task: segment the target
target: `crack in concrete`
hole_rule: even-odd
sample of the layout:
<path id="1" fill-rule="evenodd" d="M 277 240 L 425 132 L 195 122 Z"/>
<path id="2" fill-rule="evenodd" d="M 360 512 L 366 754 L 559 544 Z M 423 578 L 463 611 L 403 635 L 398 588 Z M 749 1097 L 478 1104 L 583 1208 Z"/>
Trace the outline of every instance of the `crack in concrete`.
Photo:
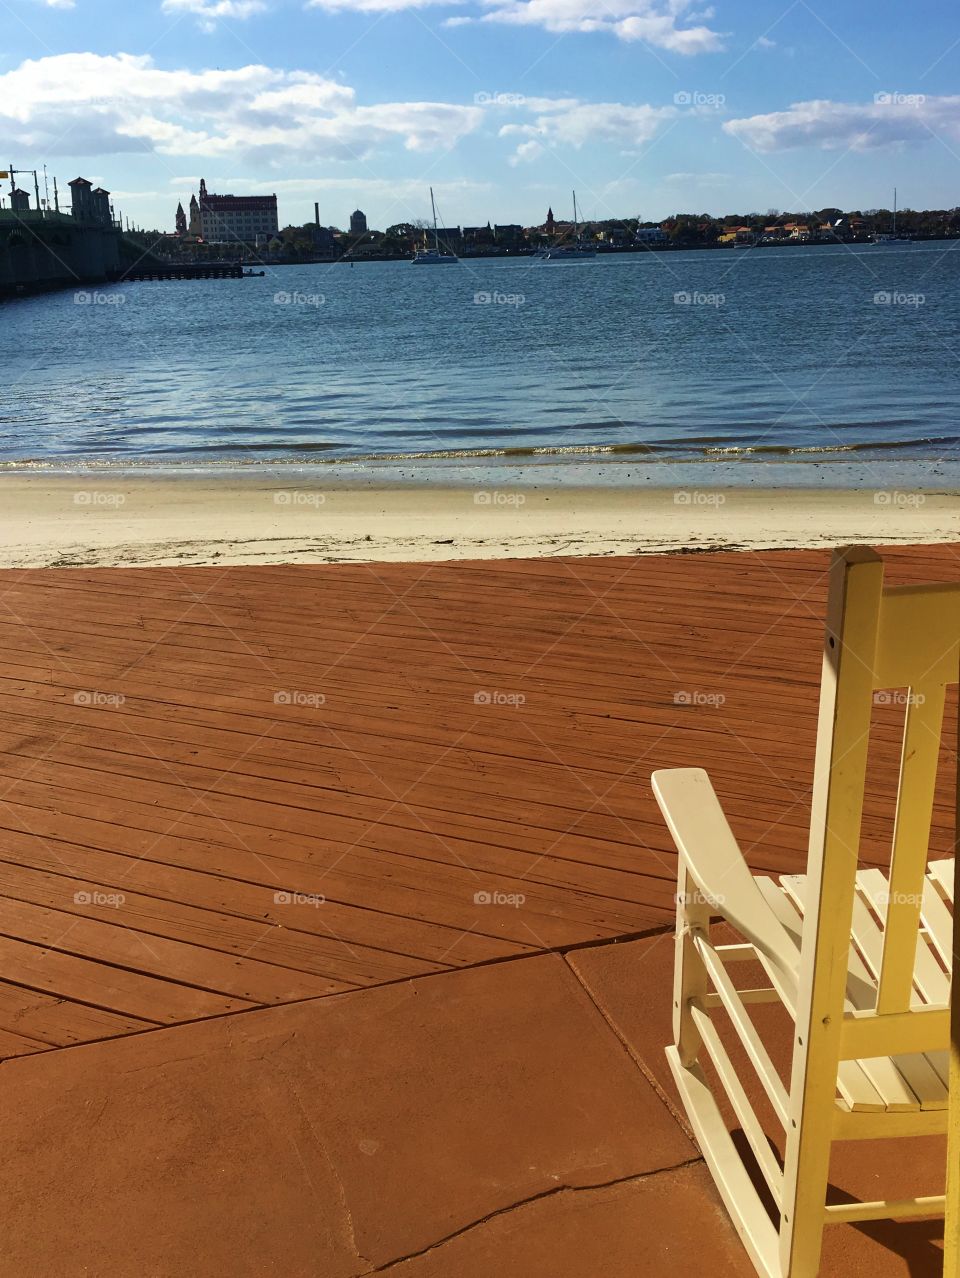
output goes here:
<path id="1" fill-rule="evenodd" d="M 578 972 L 569 961 L 567 954 L 561 954 L 562 959 L 587 997 L 591 1005 L 599 1014 L 631 1060 L 695 1148 L 699 1150 L 694 1134 L 685 1114 L 673 1101 L 665 1091 L 648 1065 L 634 1049 Z M 663 935 L 671 935 L 666 931 Z"/>
<path id="2" fill-rule="evenodd" d="M 371 1274 L 384 1274 L 411 1260 L 419 1258 L 446 1245 L 453 1240 L 484 1226 L 494 1219 L 522 1209 L 530 1205 L 561 1194 L 573 1194 L 594 1192 L 620 1185 L 643 1181 L 659 1175 L 673 1172 L 702 1163 L 702 1158 L 698 1156 L 679 1163 L 645 1172 L 631 1174 L 606 1181 L 582 1185 L 557 1185 L 529 1196 L 507 1206 L 498 1208 L 420 1249 L 395 1258 L 372 1270 Z"/>

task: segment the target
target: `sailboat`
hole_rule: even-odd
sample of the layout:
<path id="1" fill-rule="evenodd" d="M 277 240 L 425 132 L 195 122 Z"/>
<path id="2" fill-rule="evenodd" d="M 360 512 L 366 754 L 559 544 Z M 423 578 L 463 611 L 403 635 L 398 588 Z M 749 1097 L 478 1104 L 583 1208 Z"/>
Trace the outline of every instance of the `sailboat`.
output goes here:
<path id="1" fill-rule="evenodd" d="M 577 192 L 573 191 L 573 206 L 574 226 L 573 243 L 551 247 L 542 254 L 543 261 L 581 261 L 594 259 L 596 255 L 595 250 L 582 242 L 580 236 L 576 197 Z"/>
<path id="2" fill-rule="evenodd" d="M 432 249 L 421 250 L 416 253 L 413 259 L 413 264 L 440 264 L 457 263 L 459 259 L 454 255 L 440 251 L 436 210 L 433 189 L 431 185 L 430 193 L 433 223 L 433 237 L 434 245 Z"/>
<path id="3" fill-rule="evenodd" d="M 890 233 L 874 233 L 871 240 L 876 245 L 894 245 L 906 247 L 913 242 L 897 235 L 897 189 L 894 187 L 894 192 L 892 216 L 892 227 Z"/>

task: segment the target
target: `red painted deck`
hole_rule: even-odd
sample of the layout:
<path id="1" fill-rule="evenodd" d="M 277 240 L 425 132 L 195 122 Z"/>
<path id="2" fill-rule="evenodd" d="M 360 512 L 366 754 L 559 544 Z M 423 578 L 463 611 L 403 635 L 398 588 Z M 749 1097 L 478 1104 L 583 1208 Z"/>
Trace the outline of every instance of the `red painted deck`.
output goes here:
<path id="1" fill-rule="evenodd" d="M 675 859 L 647 783 L 655 766 L 706 765 L 754 867 L 785 870 L 803 867 L 828 555 L 811 551 L 617 559 L 512 561 L 427 565 L 6 571 L 0 577 L 0 1054 L 16 1055 L 532 953 L 650 932 L 671 923 Z M 881 706 L 865 834 L 882 861 L 900 710 Z M 889 573 L 895 580 L 960 579 L 955 546 L 890 550 Z M 948 852 L 952 801 L 945 776 L 934 837 Z"/>

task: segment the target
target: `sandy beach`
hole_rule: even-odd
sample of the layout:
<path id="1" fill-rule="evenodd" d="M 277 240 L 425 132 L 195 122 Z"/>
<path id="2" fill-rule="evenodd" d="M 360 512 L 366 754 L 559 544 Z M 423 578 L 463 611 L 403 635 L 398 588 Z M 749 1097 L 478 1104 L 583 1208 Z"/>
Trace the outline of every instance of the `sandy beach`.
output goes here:
<path id="1" fill-rule="evenodd" d="M 20 475 L 0 476 L 0 567 L 399 561 L 430 561 L 561 555 L 601 555 L 750 548 L 802 548 L 844 543 L 933 543 L 960 540 L 960 493 L 843 489 L 459 487 L 433 485 L 380 487 L 312 482 L 293 486 L 275 478 L 139 477 Z"/>

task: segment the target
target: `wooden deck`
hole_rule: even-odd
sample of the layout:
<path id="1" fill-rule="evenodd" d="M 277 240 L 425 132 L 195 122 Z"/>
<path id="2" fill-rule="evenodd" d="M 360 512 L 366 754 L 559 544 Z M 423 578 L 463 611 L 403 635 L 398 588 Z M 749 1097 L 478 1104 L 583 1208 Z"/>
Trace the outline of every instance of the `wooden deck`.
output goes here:
<path id="1" fill-rule="evenodd" d="M 17 1055 L 539 951 L 648 932 L 672 921 L 675 859 L 647 782 L 655 766 L 707 765 L 754 867 L 782 871 L 803 866 L 828 555 L 782 553 L 405 565 L 2 572 L 0 584 L 0 1055 Z M 879 706 L 866 825 L 867 853 L 882 863 L 901 706 Z M 960 548 L 890 550 L 888 572 L 894 580 L 960 579 Z M 933 838 L 946 855 L 952 833 L 951 790 L 944 774 Z"/>

